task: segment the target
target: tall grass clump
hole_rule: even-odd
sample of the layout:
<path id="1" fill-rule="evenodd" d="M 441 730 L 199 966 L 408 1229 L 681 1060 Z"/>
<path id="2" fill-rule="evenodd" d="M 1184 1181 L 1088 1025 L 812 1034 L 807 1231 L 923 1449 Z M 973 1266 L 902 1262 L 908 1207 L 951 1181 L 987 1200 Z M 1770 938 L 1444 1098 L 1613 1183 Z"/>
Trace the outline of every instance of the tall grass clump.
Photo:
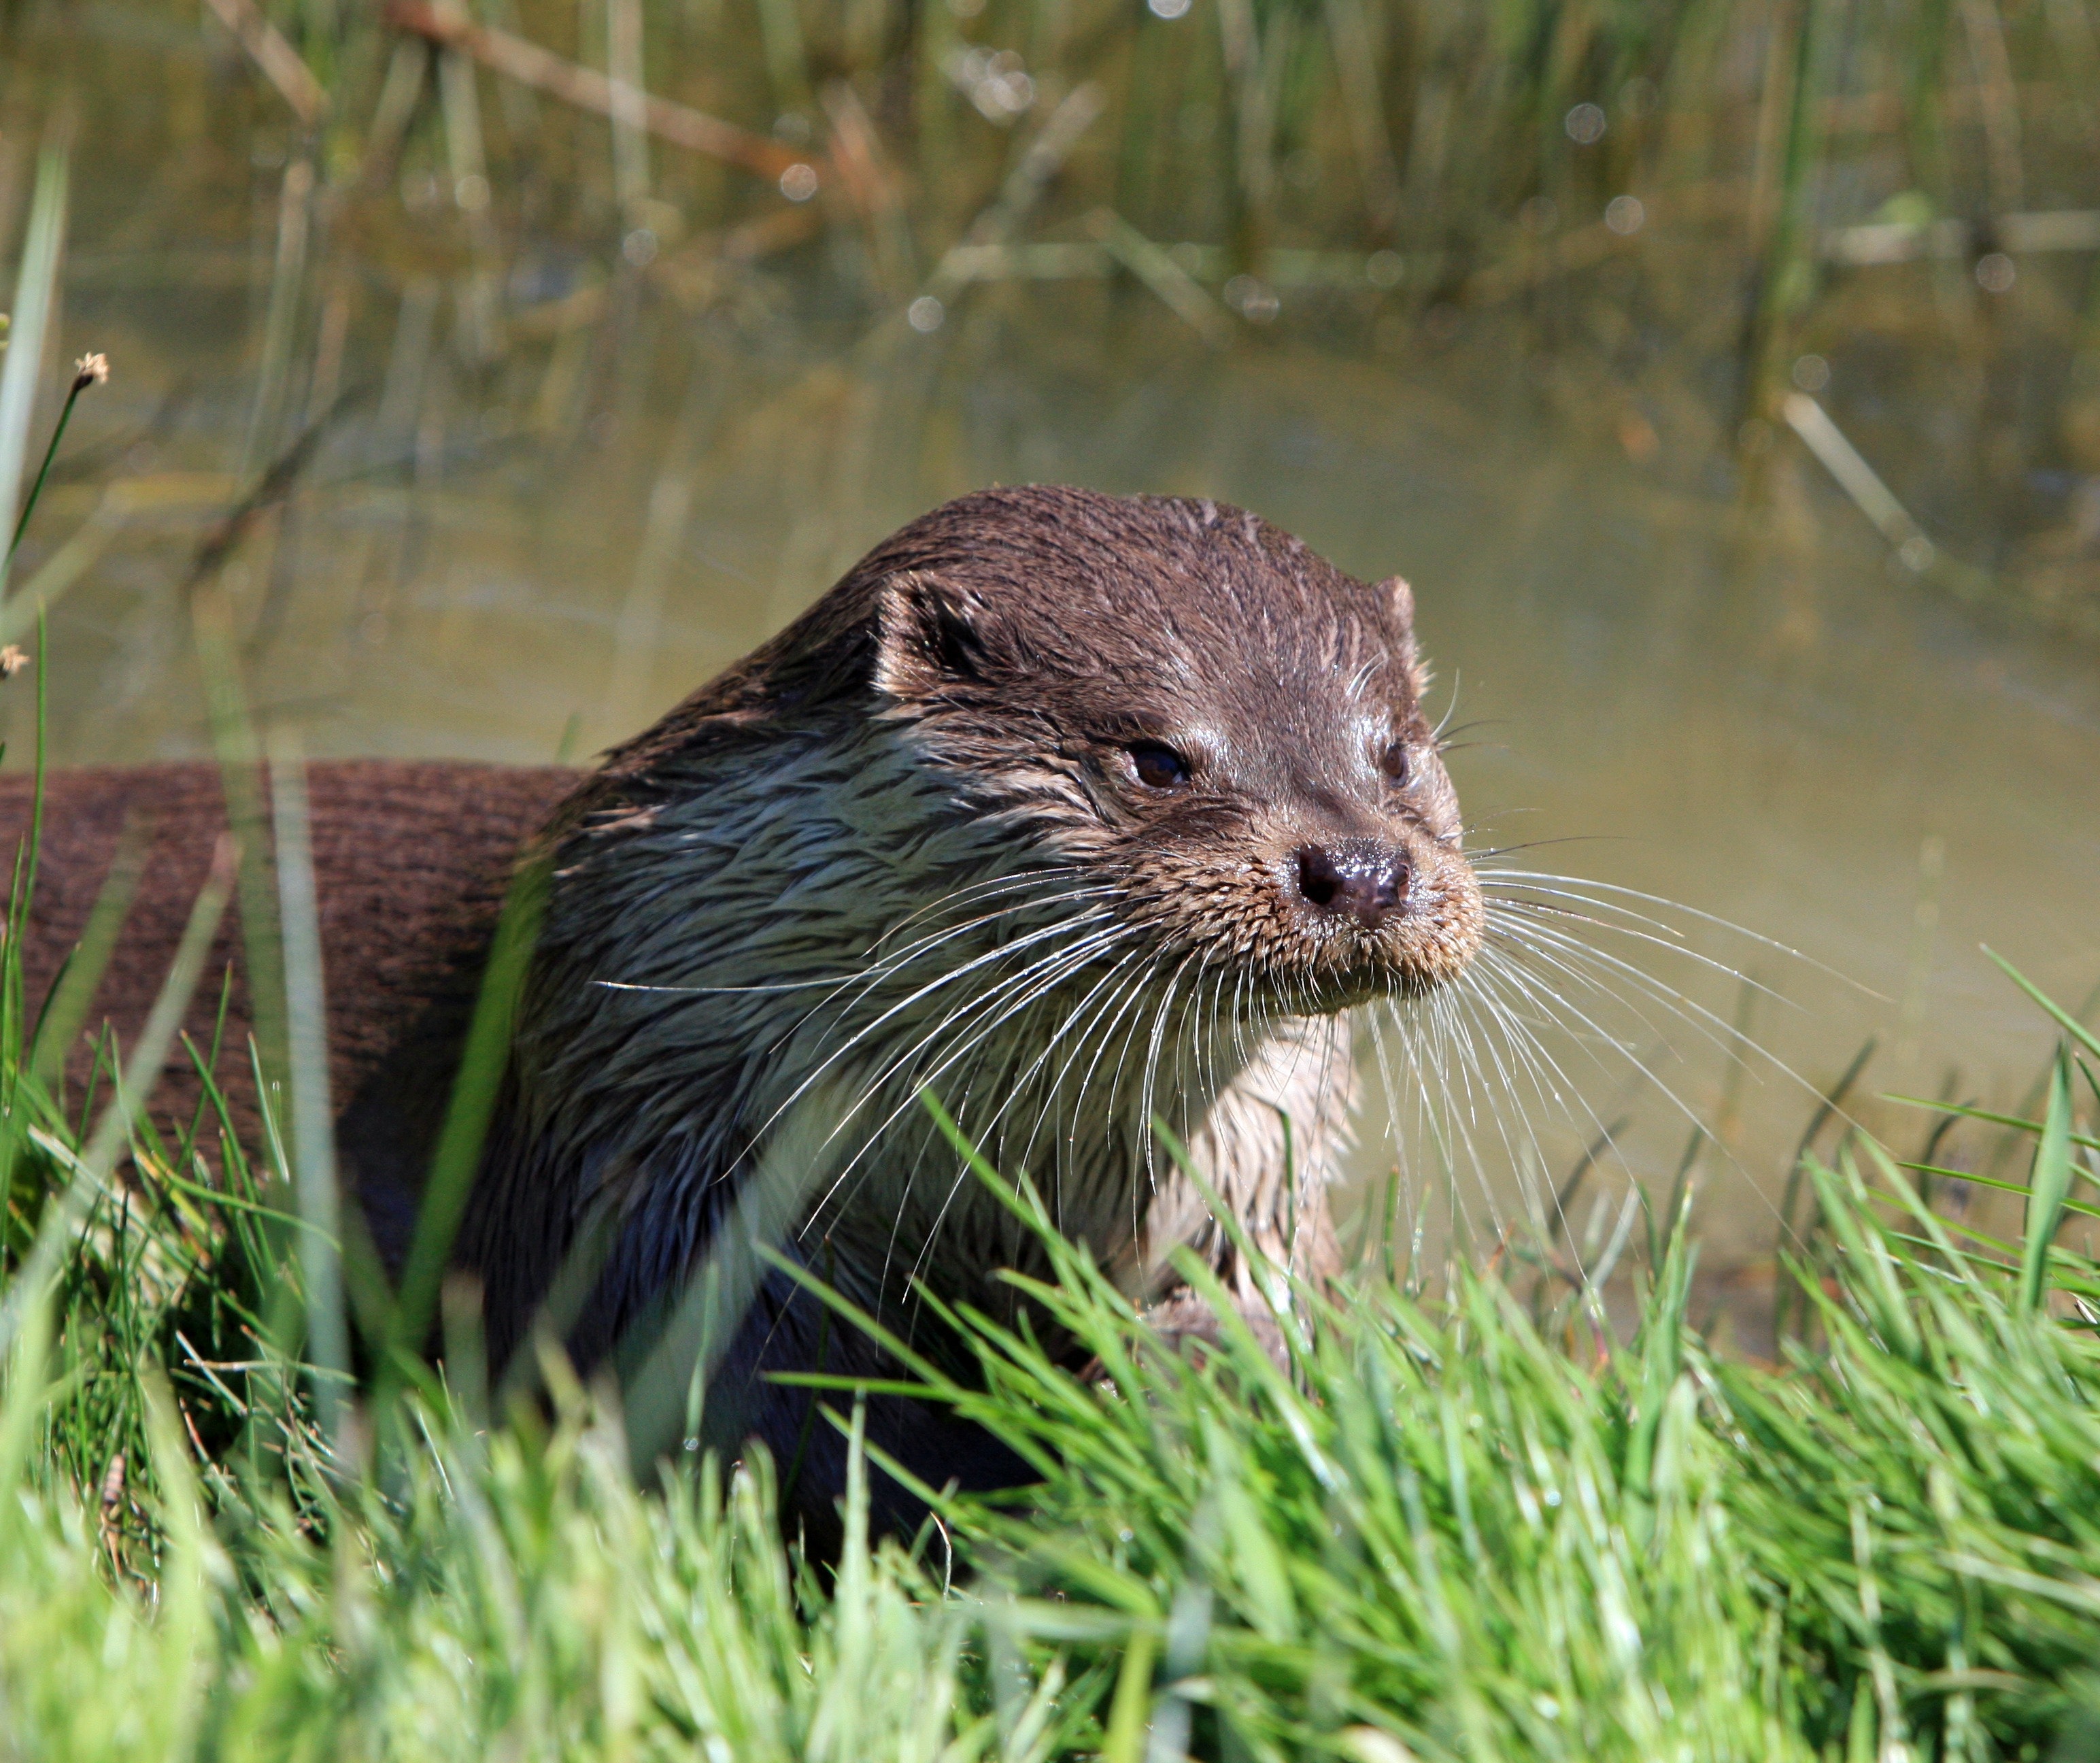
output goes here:
<path id="1" fill-rule="evenodd" d="M 1057 1240 L 1030 1191 L 1019 1200 L 1053 1248 L 1059 1279 L 1030 1295 L 1096 1355 L 1088 1375 L 1062 1372 L 1021 1332 L 959 1318 L 978 1343 L 983 1389 L 927 1384 L 1027 1451 L 1046 1478 L 1023 1506 L 964 1505 L 956 1518 L 986 1576 L 1011 1602 L 987 1619 L 1116 1665 L 1109 1747 L 1121 1715 L 1201 1756 L 2018 1756 L 2090 1742 L 2100 1593 L 2100 1350 L 2085 1291 L 2095 1265 L 2051 1244 L 2071 1182 L 2100 1179 L 2061 1085 L 2035 1135 L 2027 1248 L 1972 1237 L 1923 1204 L 1904 1169 L 1868 1142 L 1810 1166 L 1824 1228 L 1793 1270 L 1812 1318 L 1776 1369 L 1718 1359 L 1687 1320 L 1693 1246 L 1680 1223 L 1627 1345 L 1571 1302 L 1541 1324 L 1499 1279 L 1466 1271 L 1434 1302 L 1373 1284 L 1337 1302 L 1277 1282 L 1288 1368 L 1229 1322 L 1221 1348 L 1198 1363 L 1134 1345 L 1135 1319 L 1081 1251 Z"/>
<path id="2" fill-rule="evenodd" d="M 1080 1251 L 1055 1236 L 1027 1184 L 998 1186 L 1046 1235 L 1056 1268 L 1017 1329 L 960 1314 L 981 1376 L 957 1383 L 912 1360 L 927 1392 L 995 1429 L 1040 1469 L 1039 1486 L 999 1500 L 934 1497 L 941 1518 L 910 1541 L 871 1539 L 853 1391 L 837 1390 L 835 1420 L 856 1443 L 843 1554 L 822 1567 L 780 1542 L 767 1463 L 704 1461 L 638 1488 L 616 1420 L 550 1366 L 554 1418 L 489 1428 L 436 1384 L 408 1395 L 368 1471 L 329 1473 L 303 1511 L 278 1494 L 229 1505 L 150 1361 L 139 1367 L 159 1553 L 148 1569 L 112 1572 L 92 1486 L 29 1469 L 22 1448 L 64 1390 L 17 1353 L 0 1417 L 12 1487 L 0 1505 L 0 1677 L 13 1743 L 36 1755 L 421 1755 L 1202 1758 L 1999 1757 L 2082 1755 L 2100 1717 L 2091 1674 L 2100 1632 L 2100 1350 L 2085 1306 L 2100 1268 L 2082 1255 L 1965 1240 L 1871 1145 L 1811 1167 L 1823 1226 L 1796 1273 L 1812 1319 L 1776 1368 L 1720 1360 L 1687 1321 L 1694 1246 L 1680 1222 L 1630 1341 L 1573 1307 L 1538 1319 L 1496 1277 L 1464 1271 L 1440 1297 L 1370 1283 L 1338 1298 L 1267 1275 L 1286 1350 L 1280 1365 L 1217 1292 L 1226 1327 L 1214 1350 L 1184 1358 L 1145 1341 L 1132 1312 Z M 2071 1182 L 2091 1179 L 2093 1138 L 2055 1102 L 2033 1129 L 2036 1227 Z M 1037 1345 L 1043 1320 L 1070 1329 L 1095 1359 L 1083 1371 Z"/>
<path id="3" fill-rule="evenodd" d="M 111 1583 L 90 1501 L 15 1489 L 0 1509 L 0 1679 L 9 1754 L 29 1756 L 714 1756 L 758 1760 L 957 1759 L 985 1754 L 987 1721 L 970 1715 L 960 1689 L 969 1613 L 893 1549 L 873 1553 L 856 1531 L 840 1575 L 823 1589 L 784 1556 L 763 1476 L 704 1474 L 646 1494 L 633 1485 L 616 1429 L 572 1415 L 546 1435 L 487 1437 L 436 1422 L 419 1451 L 400 1456 L 388 1491 L 347 1491 L 315 1535 L 276 1511 L 236 1531 L 217 1527 L 165 1395 L 150 1411 L 163 1488 L 156 1505 L 165 1540 L 149 1588 Z M 1034 1759 L 1066 1750 L 1057 1679 L 1031 1690 L 1005 1756 Z M 16 1407 L 38 1398 L 16 1380 Z"/>
<path id="4" fill-rule="evenodd" d="M 244 1146 L 214 1077 L 223 1059 L 255 1056 L 223 1044 L 232 975 L 219 976 L 218 1027 L 204 1046 L 179 1030 L 228 897 L 226 861 L 214 865 L 137 1045 L 127 1049 L 88 1014 L 139 880 L 140 842 L 128 836 L 81 938 L 43 997 L 27 994 L 21 958 L 35 892 L 41 825 L 46 678 L 37 669 L 37 795 L 29 837 L 15 853 L 0 943 L 0 1351 L 11 1360 L 6 1469 L 25 1487 L 92 1491 L 99 1552 L 111 1571 L 152 1580 L 161 1542 L 157 1471 L 170 1460 L 152 1445 L 155 1392 L 232 1508 L 242 1503 L 238 1487 L 267 1485 L 310 1506 L 318 1461 L 296 1358 L 300 1343 L 268 1311 L 298 1288 L 286 1253 L 298 1223 L 278 1207 L 266 1147 Z M 3 501 L 15 546 L 31 526 L 77 401 L 109 373 L 99 353 L 80 360 L 16 514 L 12 488 Z M 144 1105 L 172 1055 L 192 1065 L 201 1080 L 201 1100 L 189 1118 L 156 1123 Z M 56 231 L 64 183 L 62 173 L 41 183 L 32 230 Z M 8 453 L 23 458 L 32 400 L 0 402 L 15 429 Z M 12 645 L 0 653 L 0 679 L 33 664 Z M 69 1054 L 85 1035 L 90 1045 L 85 1069 L 68 1087 Z"/>

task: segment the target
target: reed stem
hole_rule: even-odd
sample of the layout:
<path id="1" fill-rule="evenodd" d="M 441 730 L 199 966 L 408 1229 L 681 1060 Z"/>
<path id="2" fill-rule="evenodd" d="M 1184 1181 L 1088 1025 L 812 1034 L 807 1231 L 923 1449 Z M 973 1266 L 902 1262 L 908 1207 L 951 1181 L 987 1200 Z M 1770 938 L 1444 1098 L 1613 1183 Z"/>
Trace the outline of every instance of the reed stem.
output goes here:
<path id="1" fill-rule="evenodd" d="M 83 391 L 107 379 L 107 365 L 102 356 L 85 356 L 78 364 L 51 439 L 18 519 L 4 558 L 0 559 L 0 583 L 4 583 L 7 563 L 10 563 L 21 543 L 43 490 L 74 407 Z"/>

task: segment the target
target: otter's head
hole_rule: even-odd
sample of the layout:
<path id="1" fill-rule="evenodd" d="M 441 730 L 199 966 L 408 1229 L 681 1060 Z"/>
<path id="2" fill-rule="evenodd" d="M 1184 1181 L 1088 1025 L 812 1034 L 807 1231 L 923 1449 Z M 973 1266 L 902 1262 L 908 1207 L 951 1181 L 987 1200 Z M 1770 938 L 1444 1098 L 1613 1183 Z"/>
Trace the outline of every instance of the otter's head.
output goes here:
<path id="1" fill-rule="evenodd" d="M 1484 921 L 1479 886 L 1462 848 L 1458 804 L 1422 705 L 1427 678 L 1414 645 L 1412 597 L 1404 581 L 1359 582 L 1253 515 L 1216 503 L 1038 488 L 986 492 L 938 509 L 880 548 L 841 585 L 854 604 L 860 675 L 973 815 L 990 817 L 1043 864 L 1076 864 L 1114 885 L 1118 910 L 1171 957 L 1245 978 L 1242 1007 L 1323 1014 L 1381 995 L 1416 994 L 1456 976 L 1479 948 Z"/>

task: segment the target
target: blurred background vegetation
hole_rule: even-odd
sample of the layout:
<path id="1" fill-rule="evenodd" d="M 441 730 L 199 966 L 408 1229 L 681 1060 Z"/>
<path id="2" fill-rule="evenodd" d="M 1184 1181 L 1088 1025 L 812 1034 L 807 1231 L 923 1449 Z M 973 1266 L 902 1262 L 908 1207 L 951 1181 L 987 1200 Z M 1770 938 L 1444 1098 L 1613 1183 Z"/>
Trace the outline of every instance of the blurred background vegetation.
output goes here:
<path id="1" fill-rule="evenodd" d="M 1185 360 L 1207 351 L 1460 360 L 1444 383 L 1477 387 L 1517 363 L 1534 413 L 1662 471 L 1767 495 L 1765 462 L 1790 421 L 1916 572 L 2086 633 L 2100 630 L 2100 14 L 2085 0 L 1507 0 L 1493 7 L 1387 0 L 622 0 L 86 5 L 12 0 L 0 112 L 0 237 L 16 236 L 39 152 L 69 152 L 74 173 L 63 296 L 135 378 L 159 381 L 148 436 L 211 435 L 211 461 L 244 495 L 286 465 L 261 499 L 265 554 L 301 494 L 370 498 L 405 473 L 426 488 L 497 466 L 580 477 L 642 555 L 614 632 L 615 700 L 655 639 L 674 502 L 710 454 L 770 455 L 789 538 L 779 592 L 790 603 L 866 541 L 862 506 L 975 483 L 984 459 L 953 392 L 1024 344 Z M 259 624 L 284 618 L 299 565 L 252 554 L 242 570 Z M 390 566 L 369 559 L 357 584 L 384 619 Z"/>

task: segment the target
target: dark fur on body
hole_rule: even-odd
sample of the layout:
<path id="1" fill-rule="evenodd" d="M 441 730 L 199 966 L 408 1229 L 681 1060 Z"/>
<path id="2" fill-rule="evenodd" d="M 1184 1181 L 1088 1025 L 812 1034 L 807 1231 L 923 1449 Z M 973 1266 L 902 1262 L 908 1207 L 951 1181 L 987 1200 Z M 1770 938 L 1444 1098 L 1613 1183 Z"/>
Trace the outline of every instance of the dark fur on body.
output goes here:
<path id="1" fill-rule="evenodd" d="M 1015 1307 L 1003 1269 L 1041 1270 L 1039 1247 L 961 1168 L 915 1099 L 922 1085 L 941 1096 L 997 1167 L 1030 1171 L 1057 1217 L 1136 1297 L 1185 1311 L 1163 1258 L 1186 1243 L 1251 1301 L 1249 1274 L 1190 1185 L 1156 1151 L 1149 1120 L 1164 1116 L 1255 1239 L 1277 1259 L 1325 1271 L 1334 1254 L 1324 1197 L 1352 1094 L 1345 1007 L 1451 979 L 1478 946 L 1482 916 L 1451 789 L 1426 724 L 1405 585 L 1359 583 L 1251 515 L 1209 503 L 1036 488 L 983 492 L 933 511 L 879 546 L 801 619 L 620 750 L 556 811 L 532 848 L 552 873 L 539 948 L 460 1253 L 483 1280 L 492 1358 L 514 1352 L 563 1267 L 590 1262 L 566 1337 L 580 1363 L 632 1363 L 774 1146 L 792 1130 L 817 1182 L 783 1247 L 848 1296 L 909 1333 L 920 1321 L 911 1281 L 998 1315 Z M 777 1273 L 765 1279 L 719 1374 L 735 1425 L 800 1467 L 790 1503 L 821 1533 L 845 1478 L 842 1444 L 772 1369 L 826 1369 L 882 1376 L 895 1368 Z M 395 1045 L 341 1072 L 345 1162 L 368 1197 L 412 1192 L 426 1155 L 438 1055 L 464 1020 L 459 983 L 394 1014 Z M 1011 1479 L 1019 1466 L 990 1443 L 905 1401 L 877 1398 L 868 1433 L 930 1484 Z M 431 936 L 421 971 L 450 974 L 490 918 L 493 866 L 479 863 L 475 907 Z"/>

